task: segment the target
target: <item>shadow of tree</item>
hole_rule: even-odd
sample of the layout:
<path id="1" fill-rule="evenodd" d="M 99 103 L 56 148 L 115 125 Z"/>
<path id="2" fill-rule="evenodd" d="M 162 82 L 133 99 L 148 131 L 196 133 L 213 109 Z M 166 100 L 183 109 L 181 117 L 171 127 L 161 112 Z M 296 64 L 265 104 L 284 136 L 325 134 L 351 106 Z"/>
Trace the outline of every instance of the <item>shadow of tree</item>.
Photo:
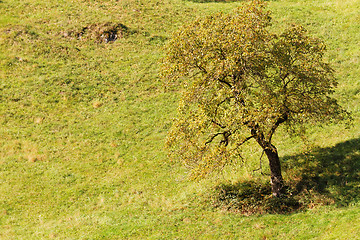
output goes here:
<path id="1" fill-rule="evenodd" d="M 269 182 L 249 180 L 247 181 L 239 182 L 234 184 L 232 183 L 223 183 L 216 186 L 211 194 L 211 202 L 212 206 L 226 211 L 237 212 L 246 215 L 269 213 L 276 214 L 283 214 L 290 213 L 297 210 L 302 207 L 296 199 L 291 196 L 282 198 L 273 197 L 271 193 L 271 188 Z"/>
<path id="2" fill-rule="evenodd" d="M 268 213 L 272 213 L 285 214 L 304 209 L 312 208 L 321 205 L 325 205 L 334 204 L 338 206 L 345 206 L 360 201 L 360 139 L 354 139 L 326 148 L 317 148 L 308 153 L 301 154 L 282 158 L 284 172 L 287 176 L 287 190 L 289 194 L 282 198 L 278 198 L 272 197 L 270 184 L 262 179 L 244 181 L 236 183 L 223 183 L 216 186 L 211 193 L 211 203 L 214 207 L 223 209 L 227 211 L 239 212 L 246 215 Z"/>
<path id="3" fill-rule="evenodd" d="M 285 157 L 283 159 L 283 169 L 288 175 L 290 188 L 293 190 L 293 194 L 298 195 L 305 192 L 308 196 L 315 195 L 321 196 L 331 201 L 339 206 L 346 206 L 360 200 L 360 139 L 355 139 L 340 143 L 332 147 L 324 148 L 318 148 L 313 150 L 309 153 Z"/>

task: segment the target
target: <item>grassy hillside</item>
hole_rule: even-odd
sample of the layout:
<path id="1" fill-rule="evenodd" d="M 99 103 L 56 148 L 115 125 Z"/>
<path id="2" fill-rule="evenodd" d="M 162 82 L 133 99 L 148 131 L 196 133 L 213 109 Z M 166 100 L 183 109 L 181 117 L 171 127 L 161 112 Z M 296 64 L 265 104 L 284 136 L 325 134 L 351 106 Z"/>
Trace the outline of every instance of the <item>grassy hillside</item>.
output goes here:
<path id="1" fill-rule="evenodd" d="M 311 176 L 321 173 L 319 177 L 327 182 L 326 191 L 334 204 L 320 207 L 321 202 L 312 202 L 312 209 L 289 215 L 246 216 L 213 208 L 205 202 L 209 190 L 219 182 L 233 182 L 262 178 L 259 172 L 251 171 L 259 165 L 260 150 L 250 143 L 244 153 L 247 163 L 221 176 L 193 183 L 186 179 L 186 170 L 168 161 L 163 144 L 177 107 L 178 91 L 166 91 L 158 75 L 159 61 L 163 54 L 162 47 L 173 31 L 182 24 L 195 18 L 221 10 L 229 11 L 243 2 L 200 2 L 183 0 L 130 0 L 112 1 L 74 0 L 70 1 L 2 0 L 0 7 L 0 239 L 176 239 L 238 238 L 243 239 L 354 239 L 360 234 L 360 198 L 360 108 L 359 48 L 360 30 L 360 2 L 353 0 L 290 1 L 282 0 L 268 2 L 274 17 L 274 27 L 280 29 L 288 23 L 296 22 L 305 25 L 310 33 L 324 39 L 328 45 L 328 59 L 334 66 L 340 83 L 335 95 L 346 108 L 353 113 L 354 123 L 352 127 L 340 125 L 312 126 L 308 133 L 310 149 L 298 139 L 279 134 L 276 140 L 286 170 L 285 178 L 297 176 L 293 170 L 302 168 Z M 305 161 L 312 169 L 305 168 Z"/>

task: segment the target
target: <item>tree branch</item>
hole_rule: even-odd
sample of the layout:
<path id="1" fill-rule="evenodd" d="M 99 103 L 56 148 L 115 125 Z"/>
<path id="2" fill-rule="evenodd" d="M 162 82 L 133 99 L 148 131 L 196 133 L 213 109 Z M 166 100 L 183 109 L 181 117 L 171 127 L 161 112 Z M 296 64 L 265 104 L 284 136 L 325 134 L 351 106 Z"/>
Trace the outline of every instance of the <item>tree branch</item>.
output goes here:
<path id="1" fill-rule="evenodd" d="M 213 123 L 221 128 L 223 128 L 223 129 L 227 127 L 225 126 L 224 126 L 212 119 L 211 122 Z"/>
<path id="2" fill-rule="evenodd" d="M 270 130 L 270 131 L 268 135 L 268 140 L 269 138 L 268 142 L 271 143 L 271 141 L 272 137 L 275 132 L 275 131 L 280 124 L 288 120 L 288 111 L 286 111 L 282 114 L 283 115 L 279 117 Z"/>
<path id="3" fill-rule="evenodd" d="M 205 68 L 201 66 L 196 62 L 195 64 L 194 64 L 196 68 L 197 68 L 204 73 L 207 74 L 207 72 Z"/>
<path id="4" fill-rule="evenodd" d="M 220 60 L 225 60 L 226 58 L 226 56 L 224 52 L 221 48 L 219 48 L 214 50 L 218 52 L 220 56 Z"/>
<path id="5" fill-rule="evenodd" d="M 217 114 L 218 109 L 220 106 L 221 105 L 232 98 L 235 98 L 231 96 L 232 97 L 226 97 L 225 99 L 218 103 L 214 112 L 215 117 Z"/>
<path id="6" fill-rule="evenodd" d="M 264 150 L 263 150 L 259 160 L 260 164 L 259 162 L 259 168 L 252 171 L 254 172 L 260 170 L 261 175 L 268 175 L 270 174 L 265 174 L 262 170 L 262 158 L 265 152 Z"/>
<path id="7" fill-rule="evenodd" d="M 293 78 L 286 82 L 284 85 L 283 89 L 286 89 L 289 83 L 294 81 L 296 78 L 297 77 L 293 77 Z M 287 72 L 286 77 L 282 78 L 284 79 L 284 82 L 287 77 L 288 77 L 289 73 L 288 74 Z"/>
<path id="8" fill-rule="evenodd" d="M 232 134 L 230 130 L 227 130 L 227 131 L 215 133 L 215 134 L 211 136 L 211 138 L 204 144 L 206 145 L 212 142 L 217 136 L 222 135 L 223 135 L 223 140 L 220 141 L 220 144 L 225 144 L 225 146 L 227 146 L 229 141 L 228 139 Z"/>
<path id="9" fill-rule="evenodd" d="M 217 78 L 218 81 L 225 84 L 226 85 L 230 88 L 232 89 L 232 85 L 228 82 L 224 80 L 225 76 L 223 79 Z"/>
<path id="10" fill-rule="evenodd" d="M 242 145 L 251 139 L 255 137 L 256 136 L 252 135 L 244 139 L 239 143 L 238 142 L 237 147 L 241 146 Z"/>
<path id="11" fill-rule="evenodd" d="M 216 137 L 222 134 L 223 134 L 223 132 L 219 132 L 217 133 L 212 136 L 211 137 L 205 144 L 206 145 L 212 142 L 215 138 Z"/>

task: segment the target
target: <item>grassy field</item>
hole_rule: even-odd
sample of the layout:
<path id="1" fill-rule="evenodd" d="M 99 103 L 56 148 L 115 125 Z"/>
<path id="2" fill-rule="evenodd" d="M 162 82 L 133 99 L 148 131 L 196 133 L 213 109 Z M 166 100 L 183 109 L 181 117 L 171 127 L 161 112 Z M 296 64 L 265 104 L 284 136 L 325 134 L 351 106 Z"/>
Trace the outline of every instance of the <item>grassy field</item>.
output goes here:
<path id="1" fill-rule="evenodd" d="M 268 7 L 273 12 L 275 28 L 280 29 L 290 23 L 299 23 L 305 26 L 311 34 L 323 38 L 330 49 L 327 57 L 334 66 L 339 85 L 335 95 L 346 109 L 353 113 L 354 125 L 311 126 L 308 131 L 308 144 L 279 132 L 276 139 L 287 179 L 298 176 L 299 172 L 312 178 L 317 177 L 324 183 L 323 189 L 332 204 L 324 206 L 320 197 L 309 205 L 307 210 L 291 214 L 269 214 L 248 216 L 211 207 L 207 200 L 210 189 L 221 182 L 236 183 L 240 181 L 263 179 L 259 171 L 252 171 L 259 166 L 260 149 L 250 143 L 244 153 L 247 162 L 241 166 L 235 166 L 220 176 L 213 176 L 200 182 L 190 182 L 186 177 L 186 169 L 170 162 L 164 149 L 166 134 L 176 113 L 178 94 L 177 90 L 167 91 L 158 75 L 165 42 L 179 26 L 198 17 L 220 11 L 229 11 L 243 2 L 203 2 L 180 0 L 73 0 L 69 1 L 55 0 L 1 0 L 0 5 L 0 239 L 312 239 L 358 239 L 360 234 L 360 99 L 360 47 L 360 2 L 356 0 L 286 0 L 268 1 Z M 107 35 L 116 31 L 116 37 Z"/>

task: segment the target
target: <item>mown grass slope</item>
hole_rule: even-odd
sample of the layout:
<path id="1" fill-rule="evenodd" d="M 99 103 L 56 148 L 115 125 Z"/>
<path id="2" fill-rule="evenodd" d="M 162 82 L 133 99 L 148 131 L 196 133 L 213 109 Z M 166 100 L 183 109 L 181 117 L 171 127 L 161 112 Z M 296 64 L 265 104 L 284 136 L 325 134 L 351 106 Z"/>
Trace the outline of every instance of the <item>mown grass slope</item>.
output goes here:
<path id="1" fill-rule="evenodd" d="M 168 161 L 163 145 L 167 131 L 176 112 L 178 91 L 166 91 L 159 76 L 159 60 L 163 55 L 162 47 L 177 27 L 195 18 L 221 10 L 229 11 L 243 2 L 209 2 L 203 3 L 181 0 L 151 0 L 97 1 L 75 0 L 70 1 L 2 0 L 0 6 L 0 239 L 114 239 L 134 238 L 167 239 L 217 238 L 266 239 L 318 239 L 355 238 L 360 234 L 359 215 L 360 174 L 356 168 L 360 159 L 360 115 L 359 104 L 360 96 L 359 61 L 360 3 L 354 0 L 290 1 L 268 1 L 274 17 L 274 27 L 281 29 L 284 24 L 295 22 L 302 24 L 313 34 L 324 39 L 329 47 L 328 60 L 333 63 L 340 84 L 335 94 L 344 107 L 353 113 L 354 123 L 352 127 L 332 125 L 324 127 L 312 126 L 307 134 L 314 151 L 304 155 L 304 143 L 280 133 L 276 139 L 288 178 L 300 175 L 295 170 L 305 171 L 310 178 L 318 175 L 327 182 L 324 187 L 328 195 L 335 203 L 330 206 L 315 207 L 322 203 L 311 202 L 314 209 L 290 215 L 267 215 L 246 217 L 241 214 L 214 209 L 206 203 L 206 193 L 219 181 L 236 181 L 261 178 L 259 172 L 255 172 L 261 152 L 251 143 L 244 153 L 247 163 L 217 180 L 211 179 L 196 183 L 187 181 L 185 169 Z M 120 24 L 127 27 L 116 30 L 116 38 L 113 42 L 107 34 Z"/>

